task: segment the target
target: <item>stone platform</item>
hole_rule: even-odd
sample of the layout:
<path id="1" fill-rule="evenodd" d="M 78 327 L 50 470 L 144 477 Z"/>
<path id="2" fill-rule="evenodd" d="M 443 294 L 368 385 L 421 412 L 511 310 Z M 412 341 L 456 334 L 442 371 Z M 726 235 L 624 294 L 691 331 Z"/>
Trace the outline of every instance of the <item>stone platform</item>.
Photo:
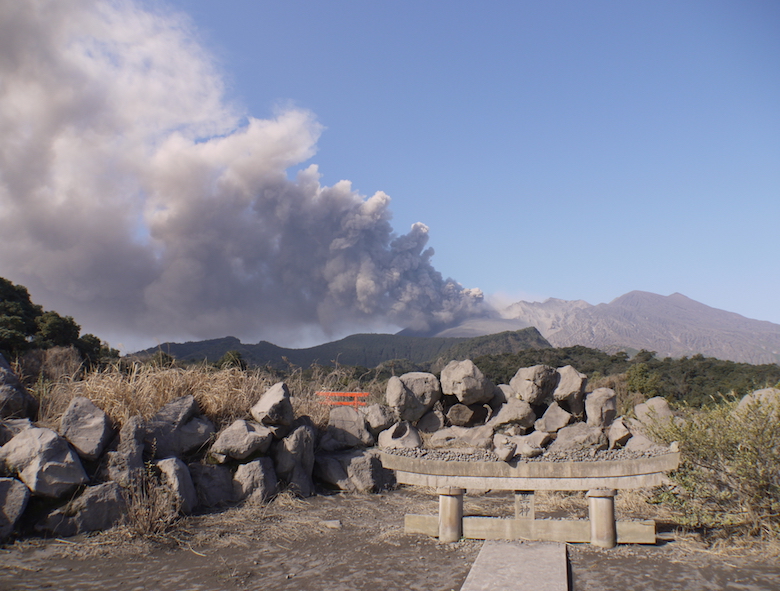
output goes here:
<path id="1" fill-rule="evenodd" d="M 483 546 L 460 591 L 523 591 L 532 589 L 536 591 L 568 591 L 567 557 L 565 544 L 534 542 L 486 541 Z"/>

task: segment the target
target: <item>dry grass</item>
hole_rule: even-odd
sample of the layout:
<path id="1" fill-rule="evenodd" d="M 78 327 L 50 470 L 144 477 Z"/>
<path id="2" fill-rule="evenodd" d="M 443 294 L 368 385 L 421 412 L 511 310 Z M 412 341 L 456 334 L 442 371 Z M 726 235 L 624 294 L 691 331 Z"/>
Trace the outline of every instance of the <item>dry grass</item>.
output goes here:
<path id="1" fill-rule="evenodd" d="M 150 365 L 135 364 L 127 368 L 111 367 L 101 371 L 60 375 L 56 380 L 39 379 L 31 389 L 40 402 L 40 424 L 55 427 L 73 397 L 82 396 L 91 400 L 108 414 L 116 424 L 122 425 L 132 416 L 138 415 L 148 420 L 164 405 L 179 397 L 191 394 L 195 397 L 203 414 L 213 421 L 218 429 L 229 424 L 238 418 L 248 417 L 249 410 L 266 390 L 279 380 L 278 376 L 263 370 L 242 370 L 237 368 L 215 369 L 205 366 L 185 368 L 167 368 Z M 335 390 L 352 391 L 362 389 L 358 380 L 349 379 L 349 372 L 339 368 L 315 368 L 306 372 L 296 368 L 285 380 L 291 392 L 293 406 L 296 416 L 309 415 L 318 426 L 327 424 L 329 407 L 322 404 L 315 393 L 321 390 Z M 382 384 L 374 384 L 371 391 L 373 399 L 380 399 L 384 391 Z"/>
<path id="2" fill-rule="evenodd" d="M 133 536 L 138 536 L 154 540 L 159 540 L 167 535 L 175 526 L 179 518 L 181 505 L 180 501 L 170 488 L 161 485 L 158 477 L 151 469 L 147 469 L 126 491 L 127 499 L 127 510 L 125 514 L 125 521 Z"/>

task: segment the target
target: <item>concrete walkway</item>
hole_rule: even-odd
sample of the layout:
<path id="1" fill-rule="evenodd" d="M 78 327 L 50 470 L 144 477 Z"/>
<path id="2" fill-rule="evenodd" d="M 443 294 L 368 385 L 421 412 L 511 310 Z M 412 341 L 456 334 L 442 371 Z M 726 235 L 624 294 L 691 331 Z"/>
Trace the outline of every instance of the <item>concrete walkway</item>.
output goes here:
<path id="1" fill-rule="evenodd" d="M 568 591 L 568 584 L 566 546 L 560 543 L 503 541 L 486 541 L 483 546 L 460 591 Z"/>

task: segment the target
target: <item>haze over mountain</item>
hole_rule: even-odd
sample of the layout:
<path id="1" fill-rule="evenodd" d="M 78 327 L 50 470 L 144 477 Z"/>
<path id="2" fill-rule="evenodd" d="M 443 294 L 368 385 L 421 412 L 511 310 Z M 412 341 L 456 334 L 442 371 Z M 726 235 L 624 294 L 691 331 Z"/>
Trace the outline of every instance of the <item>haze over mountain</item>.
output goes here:
<path id="1" fill-rule="evenodd" d="M 697 354 L 720 359 L 757 364 L 780 362 L 780 325 L 769 322 L 750 319 L 735 313 L 717 309 L 695 301 L 679 293 L 664 296 L 642 291 L 632 291 L 606 304 L 591 305 L 581 300 L 569 301 L 551 298 L 543 302 L 517 302 L 501 311 L 508 330 L 519 322 L 536 327 L 553 346 L 560 347 L 580 345 L 612 352 L 623 350 L 652 350 L 662 357 L 679 357 Z M 450 326 L 447 330 L 432 336 L 473 336 L 479 329 L 479 320 L 471 320 L 461 326 Z M 500 321 L 493 319 L 482 328 L 487 331 L 494 331 L 500 325 Z"/>

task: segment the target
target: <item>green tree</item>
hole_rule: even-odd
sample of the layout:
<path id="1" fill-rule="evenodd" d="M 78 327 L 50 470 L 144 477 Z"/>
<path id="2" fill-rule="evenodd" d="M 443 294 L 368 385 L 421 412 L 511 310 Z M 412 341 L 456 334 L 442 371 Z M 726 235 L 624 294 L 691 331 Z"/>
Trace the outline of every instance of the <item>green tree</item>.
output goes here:
<path id="1" fill-rule="evenodd" d="M 0 350 L 13 357 L 18 355 L 31 347 L 32 338 L 38 330 L 36 321 L 43 313 L 42 307 L 32 303 L 29 293 L 26 287 L 14 284 L 8 280 L 0 277 Z"/>
<path id="2" fill-rule="evenodd" d="M 216 367 L 222 369 L 236 367 L 242 370 L 246 369 L 247 365 L 240 351 L 234 350 L 229 350 L 215 363 Z"/>
<path id="3" fill-rule="evenodd" d="M 649 398 L 654 397 L 659 395 L 661 382 L 660 377 L 656 372 L 651 371 L 647 363 L 642 362 L 636 364 L 629 368 L 626 374 L 628 390 L 632 392 L 639 392 Z"/>
<path id="4" fill-rule="evenodd" d="M 37 318 L 36 322 L 38 329 L 34 339 L 34 344 L 40 348 L 46 349 L 56 346 L 68 347 L 69 346 L 76 346 L 80 335 L 80 327 L 71 316 L 60 316 L 57 312 L 51 311 L 47 311 Z"/>

